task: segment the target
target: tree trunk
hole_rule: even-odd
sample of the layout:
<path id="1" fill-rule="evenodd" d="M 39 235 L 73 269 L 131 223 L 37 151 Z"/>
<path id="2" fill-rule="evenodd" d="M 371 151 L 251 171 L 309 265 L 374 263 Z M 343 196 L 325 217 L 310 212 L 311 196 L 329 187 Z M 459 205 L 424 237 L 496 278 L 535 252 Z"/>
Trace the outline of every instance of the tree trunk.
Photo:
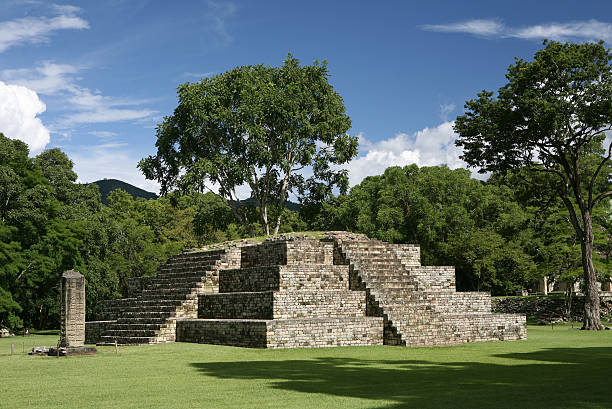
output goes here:
<path id="1" fill-rule="evenodd" d="M 282 213 L 283 209 L 281 209 L 276 221 L 274 231 L 274 235 L 277 235 L 281 224 Z M 283 205 L 284 207 L 284 202 Z"/>
<path id="2" fill-rule="evenodd" d="M 270 233 L 267 210 L 267 204 L 261 203 L 260 204 L 260 217 L 261 215 L 263 234 L 267 237 Z"/>
<path id="3" fill-rule="evenodd" d="M 600 300 L 597 285 L 597 281 L 592 259 L 593 245 L 594 237 L 592 227 L 592 218 L 589 211 L 583 213 L 584 231 L 581 242 L 582 258 L 585 285 L 584 318 L 583 330 L 603 330 L 604 328 L 600 320 Z"/>

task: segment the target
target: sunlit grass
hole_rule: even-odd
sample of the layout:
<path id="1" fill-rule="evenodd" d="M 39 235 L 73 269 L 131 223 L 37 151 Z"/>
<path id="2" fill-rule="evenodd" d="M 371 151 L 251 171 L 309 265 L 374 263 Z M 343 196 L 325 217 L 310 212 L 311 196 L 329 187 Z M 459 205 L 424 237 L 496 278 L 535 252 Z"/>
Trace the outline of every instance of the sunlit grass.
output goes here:
<path id="1" fill-rule="evenodd" d="M 97 356 L 59 358 L 28 356 L 21 352 L 23 341 L 29 350 L 33 344 L 54 346 L 59 338 L 54 334 L 0 339 L 0 408 L 277 408 L 445 408 L 495 407 L 500 408 L 606 408 L 612 406 L 609 390 L 612 364 L 612 331 L 590 332 L 572 330 L 567 324 L 541 327 L 529 326 L 527 341 L 477 343 L 454 347 L 414 348 L 392 347 L 360 347 L 280 350 L 263 350 L 181 343 L 136 347 L 120 347 L 117 356 L 113 347 L 99 347 Z M 10 356 L 10 343 L 15 344 L 16 355 Z"/>

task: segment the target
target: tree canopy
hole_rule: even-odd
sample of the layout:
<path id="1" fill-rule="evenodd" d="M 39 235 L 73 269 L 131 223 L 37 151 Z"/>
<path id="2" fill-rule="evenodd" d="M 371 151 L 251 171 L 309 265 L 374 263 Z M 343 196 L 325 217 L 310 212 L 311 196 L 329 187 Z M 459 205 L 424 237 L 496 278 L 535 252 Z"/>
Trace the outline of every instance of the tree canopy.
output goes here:
<path id="1" fill-rule="evenodd" d="M 210 78 L 203 78 L 200 82 L 182 84 L 178 89 L 179 104 L 172 115 L 164 118 L 157 128 L 157 154 L 143 159 L 139 166 L 147 178 L 159 181 L 162 186 L 162 194 L 176 188 L 183 191 L 201 191 L 218 189 L 219 196 L 227 201 L 238 219 L 254 234 L 254 230 L 238 197 L 238 189 L 246 184 L 256 202 L 263 233 L 278 233 L 285 203 L 290 192 L 303 197 L 311 195 L 320 196 L 338 186 L 342 192 L 348 188 L 347 172 L 336 167 L 353 159 L 357 152 L 357 138 L 346 134 L 351 125 L 342 100 L 329 83 L 326 62 L 303 66 L 290 54 L 280 68 L 261 65 L 243 66 Z"/>
<path id="2" fill-rule="evenodd" d="M 599 300 L 592 254 L 594 239 L 592 216 L 595 208 L 612 194 L 610 163 L 612 144 L 602 146 L 605 136 L 612 128 L 612 53 L 600 43 L 571 44 L 545 41 L 544 48 L 538 51 L 532 62 L 519 59 L 508 68 L 506 76 L 508 83 L 498 90 L 497 97 L 491 91 L 482 91 L 477 98 L 466 102 L 466 114 L 458 117 L 454 128 L 459 134 L 456 144 L 464 149 L 463 159 L 472 166 L 479 167 L 481 171 L 503 172 L 521 169 L 527 182 L 548 188 L 562 200 L 567 209 L 570 221 L 580 241 L 586 294 L 584 329 L 603 329 L 599 316 Z"/>

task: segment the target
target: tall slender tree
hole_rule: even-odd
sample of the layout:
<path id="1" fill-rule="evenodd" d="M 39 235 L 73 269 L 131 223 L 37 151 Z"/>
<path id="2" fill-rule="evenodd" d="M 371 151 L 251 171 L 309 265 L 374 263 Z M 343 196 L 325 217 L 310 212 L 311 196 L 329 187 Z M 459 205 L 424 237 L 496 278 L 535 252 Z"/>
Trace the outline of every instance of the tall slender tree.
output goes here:
<path id="1" fill-rule="evenodd" d="M 610 173 L 610 160 L 612 153 L 612 142 L 602 147 L 606 133 L 612 129 L 612 54 L 602 43 L 575 44 L 544 41 L 544 48 L 538 51 L 532 62 L 519 59 L 508 68 L 507 84 L 500 88 L 496 98 L 493 92 L 483 91 L 476 98 L 465 103 L 466 113 L 458 117 L 454 128 L 459 134 L 456 144 L 464 149 L 463 159 L 470 165 L 481 168 L 481 172 L 500 171 L 522 168 L 528 170 L 529 183 L 553 183 L 555 192 L 567 208 L 572 226 L 580 239 L 586 296 L 583 330 L 603 330 L 600 320 L 600 303 L 593 260 L 594 237 L 592 216 L 595 208 L 612 196 Z"/>

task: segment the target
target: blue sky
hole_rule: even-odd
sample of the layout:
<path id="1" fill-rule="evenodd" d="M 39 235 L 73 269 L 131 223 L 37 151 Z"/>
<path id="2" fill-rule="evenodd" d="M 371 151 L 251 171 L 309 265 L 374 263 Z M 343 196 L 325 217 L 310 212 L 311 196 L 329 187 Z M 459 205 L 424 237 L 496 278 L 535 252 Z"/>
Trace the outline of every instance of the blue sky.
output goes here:
<path id="1" fill-rule="evenodd" d="M 1 0 L 0 5 L 0 132 L 28 143 L 34 153 L 58 146 L 70 156 L 82 183 L 104 178 L 117 178 L 155 192 L 158 184 L 144 179 L 135 166 L 139 159 L 155 152 L 155 125 L 176 106 L 176 87 L 182 83 L 225 72 L 235 66 L 261 63 L 279 67 L 289 51 L 304 64 L 327 59 L 331 83 L 343 98 L 353 125 L 350 133 L 360 137 L 360 155 L 348 165 L 352 185 L 368 175 L 380 174 L 387 166 L 414 163 L 424 166 L 446 163 L 453 168 L 465 166 L 453 141 L 452 120 L 462 112 L 464 102 L 482 89 L 497 90 L 504 82 L 504 73 L 515 57 L 529 59 L 540 47 L 543 38 L 581 42 L 601 39 L 612 43 L 612 1 L 516 1 L 512 2 L 442 1 L 415 2 L 401 1 L 177 1 L 115 0 L 52 2 L 29 0 Z"/>

